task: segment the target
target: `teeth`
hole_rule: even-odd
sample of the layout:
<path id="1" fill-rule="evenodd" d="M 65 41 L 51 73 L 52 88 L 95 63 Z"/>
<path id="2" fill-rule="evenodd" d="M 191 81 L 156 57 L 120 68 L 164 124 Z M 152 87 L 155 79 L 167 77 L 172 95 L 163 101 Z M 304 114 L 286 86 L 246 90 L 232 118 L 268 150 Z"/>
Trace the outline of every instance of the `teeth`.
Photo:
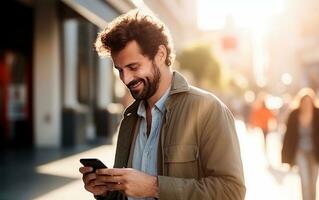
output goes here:
<path id="1" fill-rule="evenodd" d="M 142 82 L 140 81 L 138 82 L 131 87 L 134 88 L 135 88 Z"/>

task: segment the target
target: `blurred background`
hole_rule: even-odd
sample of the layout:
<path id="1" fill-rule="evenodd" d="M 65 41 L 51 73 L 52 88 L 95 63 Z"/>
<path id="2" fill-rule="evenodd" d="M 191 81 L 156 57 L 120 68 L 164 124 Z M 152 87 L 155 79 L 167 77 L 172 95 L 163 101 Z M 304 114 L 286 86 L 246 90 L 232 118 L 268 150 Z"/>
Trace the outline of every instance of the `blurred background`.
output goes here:
<path id="1" fill-rule="evenodd" d="M 113 166 L 117 129 L 123 110 L 132 100 L 129 93 L 118 78 L 109 58 L 100 59 L 92 46 L 98 33 L 114 18 L 134 8 L 138 8 L 152 12 L 162 20 L 169 28 L 173 37 L 177 58 L 173 68 L 182 72 L 192 84 L 212 92 L 224 101 L 235 115 L 237 131 L 240 142 L 247 189 L 246 200 L 262 199 L 295 200 L 302 199 L 300 181 L 297 170 L 281 164 L 281 149 L 287 116 L 290 110 L 290 104 L 298 90 L 304 87 L 310 87 L 318 94 L 319 88 L 319 1 L 314 0 L 119 0 L 1 0 L 0 5 L 0 119 L 0 145 L 1 150 L 0 169 L 1 173 L 0 200 L 59 199 L 93 199 L 92 195 L 85 192 L 78 169 L 80 166 L 79 159 L 83 157 L 97 157 L 109 166 Z M 269 133 L 265 137 L 260 127 L 254 125 L 252 111 L 262 98 L 271 114 L 267 123 Z"/>

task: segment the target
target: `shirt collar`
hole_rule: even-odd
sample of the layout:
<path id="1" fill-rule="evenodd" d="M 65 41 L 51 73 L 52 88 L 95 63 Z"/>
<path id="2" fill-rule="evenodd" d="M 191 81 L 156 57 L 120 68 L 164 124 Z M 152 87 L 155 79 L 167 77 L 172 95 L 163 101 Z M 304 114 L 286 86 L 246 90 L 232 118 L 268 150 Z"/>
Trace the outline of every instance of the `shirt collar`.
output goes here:
<path id="1" fill-rule="evenodd" d="M 162 96 L 155 104 L 155 105 L 162 113 L 163 114 L 165 110 L 165 103 L 169 95 L 170 91 L 170 87 L 168 87 L 168 88 Z"/>
<path id="2" fill-rule="evenodd" d="M 165 103 L 169 95 L 170 91 L 170 87 L 168 87 L 168 88 L 162 96 L 155 104 L 154 106 L 163 114 L 165 110 Z M 146 117 L 146 113 L 145 102 L 143 99 L 142 101 L 140 101 L 137 112 L 138 115 L 145 118 Z"/>

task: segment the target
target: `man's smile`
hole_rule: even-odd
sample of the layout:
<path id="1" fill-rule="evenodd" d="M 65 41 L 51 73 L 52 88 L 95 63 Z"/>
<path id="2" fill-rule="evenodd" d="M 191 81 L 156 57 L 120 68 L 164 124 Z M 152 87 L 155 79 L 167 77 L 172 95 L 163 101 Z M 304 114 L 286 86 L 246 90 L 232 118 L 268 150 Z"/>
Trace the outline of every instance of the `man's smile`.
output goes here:
<path id="1" fill-rule="evenodd" d="M 133 83 L 129 84 L 129 89 L 132 90 L 136 90 L 141 84 L 142 86 L 143 81 L 142 80 L 138 80 L 140 81 L 137 81 Z"/>

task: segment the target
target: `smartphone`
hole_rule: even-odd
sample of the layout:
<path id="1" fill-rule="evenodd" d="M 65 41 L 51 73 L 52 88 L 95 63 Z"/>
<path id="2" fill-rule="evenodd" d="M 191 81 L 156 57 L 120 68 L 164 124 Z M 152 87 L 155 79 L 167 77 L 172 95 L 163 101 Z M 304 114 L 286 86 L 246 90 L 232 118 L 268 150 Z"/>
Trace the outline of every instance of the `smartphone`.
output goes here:
<path id="1" fill-rule="evenodd" d="M 107 166 L 103 164 L 104 163 L 99 160 L 100 159 L 93 158 L 84 158 L 80 159 L 80 161 L 83 165 L 88 167 L 92 167 L 94 172 L 95 172 L 96 169 L 107 168 Z"/>

